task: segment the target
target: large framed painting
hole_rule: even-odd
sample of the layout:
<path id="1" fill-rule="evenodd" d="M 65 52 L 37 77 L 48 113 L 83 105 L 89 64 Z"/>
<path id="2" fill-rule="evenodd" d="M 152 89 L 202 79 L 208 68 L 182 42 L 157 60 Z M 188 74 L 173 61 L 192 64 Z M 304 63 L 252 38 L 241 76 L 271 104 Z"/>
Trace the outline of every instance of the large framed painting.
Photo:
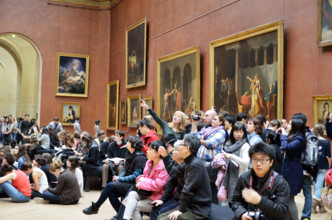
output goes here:
<path id="1" fill-rule="evenodd" d="M 118 112 L 119 92 L 119 83 L 118 79 L 107 84 L 107 129 L 110 130 L 117 130 L 118 128 Z"/>
<path id="2" fill-rule="evenodd" d="M 147 24 L 146 19 L 143 20 L 133 25 L 126 30 L 126 88 L 132 88 L 146 85 L 146 60 Z"/>
<path id="3" fill-rule="evenodd" d="M 332 1 L 330 0 L 318 0 L 318 14 L 317 12 L 318 17 L 317 22 L 318 20 L 318 46 L 321 47 L 332 45 Z"/>
<path id="4" fill-rule="evenodd" d="M 314 121 L 313 119 L 314 124 L 321 123 L 325 125 L 326 118 L 327 119 L 329 119 L 329 116 L 332 112 L 332 95 L 321 95 L 317 96 L 313 96 L 312 98 L 313 104 L 313 111 Z"/>
<path id="5" fill-rule="evenodd" d="M 88 89 L 89 67 L 89 56 L 87 55 L 70 54 L 62 53 L 57 53 L 57 66 L 56 89 L 56 96 L 61 96 L 84 97 L 88 97 Z"/>
<path id="6" fill-rule="evenodd" d="M 79 117 L 80 117 L 80 103 L 73 103 L 66 102 L 62 103 L 62 112 L 61 121 L 62 125 L 67 126 L 73 126 L 76 118 Z"/>
<path id="7" fill-rule="evenodd" d="M 164 120 L 168 122 L 172 121 L 172 118 L 175 111 L 179 110 L 190 114 L 197 109 L 200 109 L 200 51 L 199 47 L 193 47 L 166 56 L 158 59 L 157 68 L 157 112 L 161 117 Z"/>
<path id="8" fill-rule="evenodd" d="M 249 117 L 254 117 L 259 114 L 265 115 L 268 120 L 283 118 L 283 21 L 278 21 L 258 27 L 230 36 L 211 42 L 210 47 L 210 104 L 215 107 L 217 111 L 227 111 L 234 116 L 243 111 Z"/>
<path id="9" fill-rule="evenodd" d="M 127 112 L 127 105 L 126 100 L 121 100 L 120 103 L 120 124 L 126 124 Z"/>
<path id="10" fill-rule="evenodd" d="M 144 97 L 143 99 L 150 108 L 153 109 L 153 98 L 151 97 Z M 143 110 L 142 114 L 143 114 L 142 118 L 146 117 L 145 116 L 145 115 L 149 115 L 149 113 L 146 109 L 142 108 L 142 112 Z"/>
<path id="11" fill-rule="evenodd" d="M 140 104 L 141 96 L 139 95 L 133 95 L 135 96 L 130 96 L 127 98 L 128 120 L 128 127 L 134 127 L 136 128 L 138 123 L 141 119 L 141 108 Z"/>

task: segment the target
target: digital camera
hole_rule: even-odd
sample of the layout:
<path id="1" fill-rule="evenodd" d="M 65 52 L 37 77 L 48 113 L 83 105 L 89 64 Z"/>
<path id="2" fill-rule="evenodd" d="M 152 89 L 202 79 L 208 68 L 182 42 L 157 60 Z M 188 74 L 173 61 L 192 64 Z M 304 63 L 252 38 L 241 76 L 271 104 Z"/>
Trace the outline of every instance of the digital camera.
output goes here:
<path id="1" fill-rule="evenodd" d="M 254 220 L 264 220 L 266 219 L 265 216 L 261 211 L 257 210 L 255 211 L 250 211 L 248 212 L 248 216 L 252 218 Z"/>

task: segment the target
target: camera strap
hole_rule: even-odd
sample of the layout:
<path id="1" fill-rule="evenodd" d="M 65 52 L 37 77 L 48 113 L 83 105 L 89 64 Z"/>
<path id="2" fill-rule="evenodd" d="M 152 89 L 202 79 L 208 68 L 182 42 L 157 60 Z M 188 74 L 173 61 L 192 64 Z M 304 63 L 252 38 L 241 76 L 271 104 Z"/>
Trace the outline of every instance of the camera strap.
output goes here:
<path id="1" fill-rule="evenodd" d="M 270 172 L 270 173 L 267 186 L 266 185 L 266 189 L 270 190 L 271 191 L 273 186 L 275 175 L 275 171 L 274 173 L 273 168 Z M 252 188 L 252 184 L 253 180 L 252 176 L 250 174 L 249 186 L 250 190 Z"/>

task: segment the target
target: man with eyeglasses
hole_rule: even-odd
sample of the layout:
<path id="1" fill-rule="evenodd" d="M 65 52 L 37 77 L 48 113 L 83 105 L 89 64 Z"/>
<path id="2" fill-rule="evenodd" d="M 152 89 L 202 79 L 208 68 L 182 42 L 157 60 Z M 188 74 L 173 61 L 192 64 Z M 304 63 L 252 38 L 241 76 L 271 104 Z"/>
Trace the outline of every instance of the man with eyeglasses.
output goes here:
<path id="1" fill-rule="evenodd" d="M 272 166 L 275 159 L 275 152 L 273 148 L 266 143 L 260 142 L 250 148 L 249 153 L 252 163 L 253 169 L 241 175 L 237 182 L 235 190 L 231 200 L 230 205 L 235 214 L 236 219 L 246 220 L 257 219 L 280 220 L 280 219 L 287 220 L 288 218 L 288 204 L 290 193 L 289 186 L 286 180 L 276 172 L 274 172 Z"/>
<path id="2" fill-rule="evenodd" d="M 183 177 L 184 183 L 183 188 L 180 195 L 180 204 L 175 208 L 158 216 L 158 220 L 166 220 L 170 219 L 175 220 L 192 220 L 209 219 L 211 208 L 211 189 L 210 184 L 209 177 L 203 162 L 201 159 L 196 157 L 197 152 L 201 144 L 199 139 L 195 136 L 191 134 L 184 135 L 184 140 L 180 143 L 179 152 L 180 157 L 184 159 L 185 164 Z"/>

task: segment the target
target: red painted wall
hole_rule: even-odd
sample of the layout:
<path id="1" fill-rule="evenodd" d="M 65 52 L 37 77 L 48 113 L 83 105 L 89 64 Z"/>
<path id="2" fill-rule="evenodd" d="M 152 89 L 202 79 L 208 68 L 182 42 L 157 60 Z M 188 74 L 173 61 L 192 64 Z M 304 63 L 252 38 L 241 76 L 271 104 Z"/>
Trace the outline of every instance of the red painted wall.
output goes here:
<path id="1" fill-rule="evenodd" d="M 312 106 L 312 95 L 332 94 L 330 83 L 332 79 L 331 71 L 332 65 L 330 61 L 332 57 L 332 49 L 328 48 L 320 49 L 317 45 L 317 1 L 289 0 L 276 0 L 272 1 L 260 0 L 191 0 L 181 1 L 171 0 L 167 1 L 159 0 L 122 0 L 111 12 L 111 27 L 110 80 L 120 79 L 120 99 L 124 99 L 129 95 L 140 93 L 144 96 L 153 96 L 156 104 L 156 89 L 157 59 L 166 55 L 197 45 L 201 48 L 201 104 L 203 111 L 210 108 L 209 98 L 210 50 L 209 46 L 211 41 L 268 23 L 279 20 L 284 20 L 284 116 L 288 121 L 293 113 L 302 112 L 307 115 L 310 127 L 313 123 Z M 147 75 L 147 86 L 133 89 L 125 89 L 125 30 L 143 18 L 147 18 L 148 24 L 148 52 Z M 135 132 L 135 128 L 129 131 Z"/>
<path id="2" fill-rule="evenodd" d="M 62 105 L 63 102 L 81 102 L 81 128 L 93 133 L 94 120 L 99 119 L 103 122 L 102 128 L 106 130 L 106 86 L 109 77 L 110 29 L 110 10 L 104 11 L 49 5 L 43 0 L 2 0 L 0 3 L 0 34 L 8 32 L 12 32 L 21 34 L 32 40 L 39 50 L 42 58 L 41 110 L 40 115 L 40 125 L 46 125 L 56 116 L 60 118 Z M 79 54 L 86 54 L 90 56 L 89 81 L 88 98 L 61 97 L 55 96 L 57 52 Z M 70 131 L 74 131 L 72 127 L 66 126 L 64 128 Z"/>

